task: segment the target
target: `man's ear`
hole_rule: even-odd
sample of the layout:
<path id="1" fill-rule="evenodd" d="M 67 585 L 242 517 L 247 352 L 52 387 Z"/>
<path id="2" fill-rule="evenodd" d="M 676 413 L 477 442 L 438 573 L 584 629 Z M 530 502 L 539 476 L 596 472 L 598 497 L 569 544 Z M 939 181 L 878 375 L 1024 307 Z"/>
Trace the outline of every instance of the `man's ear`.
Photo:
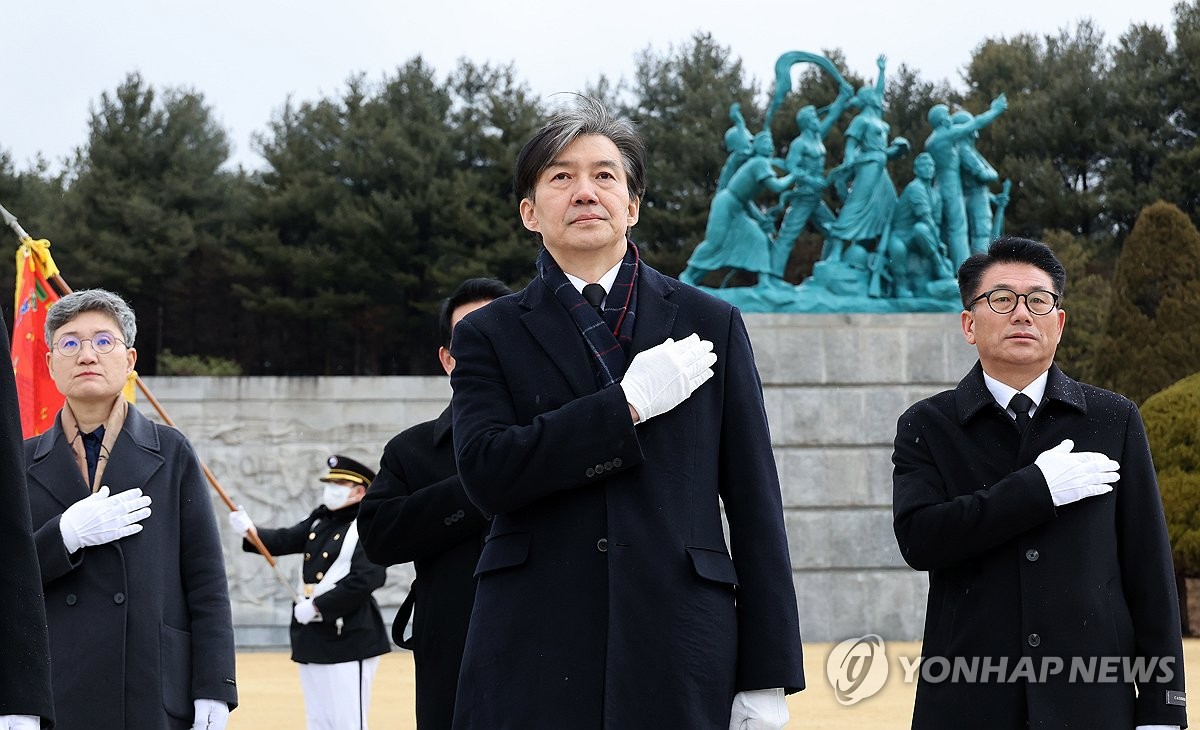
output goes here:
<path id="1" fill-rule="evenodd" d="M 961 326 L 966 342 L 971 345 L 975 345 L 976 343 L 974 328 L 975 324 L 973 313 L 968 310 L 963 310 L 961 317 Z"/>
<path id="2" fill-rule="evenodd" d="M 448 348 L 444 347 L 439 347 L 438 354 L 438 358 L 446 374 L 450 376 L 455 364 L 455 360 Z"/>
<path id="3" fill-rule="evenodd" d="M 524 226 L 531 231 L 540 233 L 540 227 L 534 209 L 534 202 L 529 198 L 523 198 L 520 203 L 519 208 L 520 215 Z"/>

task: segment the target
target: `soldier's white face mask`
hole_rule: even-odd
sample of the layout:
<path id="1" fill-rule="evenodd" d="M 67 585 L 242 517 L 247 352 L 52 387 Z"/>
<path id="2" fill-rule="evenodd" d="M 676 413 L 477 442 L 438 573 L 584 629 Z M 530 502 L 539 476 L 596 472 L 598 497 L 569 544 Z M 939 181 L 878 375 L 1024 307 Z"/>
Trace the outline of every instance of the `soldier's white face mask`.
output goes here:
<path id="1" fill-rule="evenodd" d="M 324 487 L 323 496 L 323 503 L 329 510 L 335 510 L 344 505 L 350 499 L 352 487 L 336 485 L 338 484 L 327 483 Z"/>

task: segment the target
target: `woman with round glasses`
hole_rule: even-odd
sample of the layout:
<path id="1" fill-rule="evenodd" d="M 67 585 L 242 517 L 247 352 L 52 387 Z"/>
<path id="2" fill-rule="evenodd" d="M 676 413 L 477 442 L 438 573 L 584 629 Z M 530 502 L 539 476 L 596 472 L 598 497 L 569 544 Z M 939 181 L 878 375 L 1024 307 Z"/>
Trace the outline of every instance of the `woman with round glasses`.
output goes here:
<path id="1" fill-rule="evenodd" d="M 55 302 L 46 316 L 49 372 L 66 401 L 50 430 L 25 442 L 28 489 L 49 627 L 52 681 L 57 728 L 184 730 L 191 728 L 223 729 L 236 700 L 233 635 L 224 562 L 209 495 L 198 461 L 189 443 L 178 431 L 149 421 L 121 395 L 136 362 L 134 313 L 120 297 L 102 289 L 77 291 Z"/>

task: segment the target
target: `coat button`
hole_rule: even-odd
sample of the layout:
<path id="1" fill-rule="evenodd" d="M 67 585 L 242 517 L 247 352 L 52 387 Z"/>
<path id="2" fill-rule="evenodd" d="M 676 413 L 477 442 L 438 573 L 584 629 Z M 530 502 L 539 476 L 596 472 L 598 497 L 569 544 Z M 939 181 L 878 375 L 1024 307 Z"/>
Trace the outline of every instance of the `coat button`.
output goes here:
<path id="1" fill-rule="evenodd" d="M 612 462 L 614 468 L 620 468 L 622 465 L 622 460 L 618 457 L 619 458 L 614 458 Z"/>
<path id="2" fill-rule="evenodd" d="M 607 551 L 608 543 L 607 538 L 602 538 L 597 541 L 596 546 L 598 550 L 603 553 Z"/>
<path id="3" fill-rule="evenodd" d="M 322 558 L 328 559 L 327 558 L 329 557 L 329 553 L 327 552 L 322 552 Z"/>
<path id="4" fill-rule="evenodd" d="M 324 572 L 317 572 L 315 577 L 318 581 L 322 580 L 324 576 Z"/>
<path id="5" fill-rule="evenodd" d="M 453 522 L 453 520 L 449 517 L 447 517 L 443 519 L 443 521 L 446 526 L 450 526 Z"/>
<path id="6" fill-rule="evenodd" d="M 77 601 L 77 596 L 74 594 L 68 594 L 65 599 L 65 601 L 68 606 L 72 606 L 76 605 Z"/>
<path id="7" fill-rule="evenodd" d="M 1028 637 L 1027 642 L 1032 647 L 1038 647 L 1041 643 L 1041 638 L 1039 634 L 1035 633 L 1031 633 Z"/>
<path id="8" fill-rule="evenodd" d="M 1040 556 L 1039 552 L 1035 549 L 1028 549 L 1025 554 L 1026 559 L 1030 562 L 1036 562 Z"/>
<path id="9" fill-rule="evenodd" d="M 126 595 L 118 591 L 113 597 L 113 602 L 118 605 L 120 605 L 124 603 L 126 599 Z"/>
<path id="10" fill-rule="evenodd" d="M 311 554 L 306 552 L 304 555 L 304 560 L 306 561 L 310 561 L 311 559 Z"/>
<path id="11" fill-rule="evenodd" d="M 338 533 L 334 535 L 333 539 L 336 541 L 340 540 L 341 536 L 341 533 Z"/>
<path id="12" fill-rule="evenodd" d="M 613 467 L 613 462 L 611 461 L 606 461 L 603 466 L 605 471 L 611 471 Z"/>
<path id="13" fill-rule="evenodd" d="M 316 533 L 314 532 L 310 532 L 308 536 L 309 541 L 310 540 L 314 540 L 316 537 Z"/>
<path id="14" fill-rule="evenodd" d="M 595 476 L 595 472 L 594 468 L 590 467 L 586 469 L 585 473 L 586 477 L 591 477 Z"/>

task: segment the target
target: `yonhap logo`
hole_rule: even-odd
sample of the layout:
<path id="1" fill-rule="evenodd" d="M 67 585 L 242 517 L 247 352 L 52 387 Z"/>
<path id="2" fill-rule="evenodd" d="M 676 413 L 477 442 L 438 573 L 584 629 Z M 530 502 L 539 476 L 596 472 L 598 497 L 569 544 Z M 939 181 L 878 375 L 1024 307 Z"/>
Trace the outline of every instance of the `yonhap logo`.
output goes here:
<path id="1" fill-rule="evenodd" d="M 826 673 L 839 704 L 849 706 L 875 695 L 885 684 L 889 669 L 884 640 L 879 635 L 869 634 L 861 637 L 845 640 L 833 648 L 827 660 Z"/>

